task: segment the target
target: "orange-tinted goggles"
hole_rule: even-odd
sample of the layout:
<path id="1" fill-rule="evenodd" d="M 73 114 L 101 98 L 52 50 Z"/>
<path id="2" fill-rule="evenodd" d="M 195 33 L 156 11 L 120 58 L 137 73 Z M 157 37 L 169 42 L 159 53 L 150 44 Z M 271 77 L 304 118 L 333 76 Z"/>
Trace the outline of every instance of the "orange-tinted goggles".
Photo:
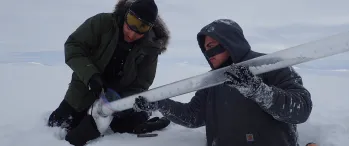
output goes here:
<path id="1" fill-rule="evenodd" d="M 147 32 L 152 28 L 153 24 L 149 22 L 143 20 L 138 17 L 134 12 L 130 11 L 129 10 L 125 16 L 125 21 L 129 28 L 137 33 L 142 34 L 146 33 Z"/>

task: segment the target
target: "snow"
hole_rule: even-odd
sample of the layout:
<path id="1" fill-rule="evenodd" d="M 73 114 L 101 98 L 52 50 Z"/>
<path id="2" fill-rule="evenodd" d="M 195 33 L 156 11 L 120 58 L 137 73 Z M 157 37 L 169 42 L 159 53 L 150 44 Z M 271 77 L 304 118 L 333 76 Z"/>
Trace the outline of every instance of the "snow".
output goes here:
<path id="1" fill-rule="evenodd" d="M 69 146 L 67 142 L 58 139 L 59 129 L 46 127 L 45 122 L 51 111 L 58 106 L 63 97 L 69 81 L 71 70 L 64 65 L 49 66 L 35 65 L 30 65 L 30 63 L 24 63 L 20 64 L 0 64 L 1 71 L 0 76 L 1 81 L 0 86 L 2 91 L 2 102 L 0 102 L 0 110 L 2 111 L 0 125 L 0 145 L 5 146 L 16 146 L 25 145 L 32 146 L 36 145 Z M 318 75 L 314 73 L 305 72 L 298 70 L 303 77 L 304 84 L 311 92 L 314 105 L 313 111 L 309 119 L 306 123 L 299 125 L 300 139 L 302 144 L 312 141 L 325 145 L 344 145 L 348 142 L 349 136 L 349 118 L 348 114 L 349 110 L 347 103 L 349 103 L 347 87 L 349 86 L 349 72 L 343 72 L 342 76 L 332 75 Z M 92 146 L 100 146 L 116 144 L 129 145 L 136 145 L 143 144 L 156 146 L 163 142 L 170 146 L 180 145 L 201 146 L 205 145 L 205 132 L 204 127 L 195 129 L 188 129 L 172 123 L 172 124 L 163 131 L 157 132 L 160 136 L 152 138 L 138 138 L 134 135 L 128 134 L 115 134 L 104 137 L 90 144 Z M 159 70 L 153 87 L 169 83 L 181 79 L 201 73 L 206 72 L 209 68 L 192 65 L 185 65 L 164 63 L 164 65 L 159 65 Z M 185 102 L 189 101 L 193 94 L 192 92 L 178 97 L 172 98 L 178 101 Z M 155 115 L 161 116 L 158 112 Z"/>
<path id="2" fill-rule="evenodd" d="M 115 1 L 75 0 L 48 1 L 38 0 L 26 1 L 13 0 L 9 1 L 0 1 L 0 17 L 2 21 L 0 25 L 0 86 L 1 92 L 0 113 L 0 146 L 47 146 L 70 146 L 67 142 L 59 139 L 60 129 L 46 127 L 45 123 L 51 111 L 55 109 L 63 98 L 69 83 L 71 75 L 71 71 L 64 63 L 63 43 L 71 32 L 87 18 L 101 12 L 110 12 L 114 7 Z M 152 88 L 209 71 L 208 65 L 196 43 L 196 34 L 201 28 L 214 20 L 221 18 L 229 18 L 239 23 L 252 47 L 256 51 L 268 53 L 348 30 L 349 26 L 347 5 L 349 1 L 318 1 L 314 3 L 310 1 L 297 0 L 291 1 L 259 0 L 251 1 L 221 0 L 217 1 L 200 0 L 187 1 L 183 0 L 171 1 L 164 1 L 156 0 L 159 6 L 159 10 L 171 32 L 171 38 L 169 50 L 161 56 L 156 78 Z M 295 68 L 303 78 L 304 85 L 310 90 L 314 106 L 311 116 L 307 122 L 299 125 L 299 137 L 302 146 L 309 142 L 316 142 L 323 146 L 345 146 L 349 141 L 349 93 L 347 89 L 349 85 L 349 71 L 348 60 L 349 52 L 317 61 L 303 64 Z M 121 145 L 135 146 L 141 145 L 162 146 L 164 142 L 168 146 L 205 146 L 205 128 L 189 129 L 172 123 L 169 127 L 162 131 L 156 132 L 160 136 L 151 138 L 138 138 L 130 134 L 115 134 L 106 136 L 90 144 L 92 146 Z M 172 99 L 183 102 L 188 102 L 195 93 L 189 93 Z M 156 115 L 161 116 L 157 111 Z"/>
<path id="3" fill-rule="evenodd" d="M 0 110 L 3 111 L 1 115 L 2 119 L 0 122 L 0 146 L 19 146 L 24 144 L 29 146 L 40 145 L 46 145 L 59 146 L 69 145 L 67 142 L 59 140 L 57 135 L 61 131 L 57 128 L 51 128 L 45 127 L 45 122 L 51 111 L 58 106 L 63 97 L 70 78 L 70 69 L 63 65 L 51 67 L 51 66 L 29 65 L 32 63 L 25 63 L 21 64 L 0 64 L 1 71 L 0 76 L 1 81 L 0 86 L 2 91 L 2 101 L 0 104 Z M 114 143 L 125 145 L 138 145 L 139 143 L 153 145 L 159 144 L 159 142 L 164 142 L 170 146 L 173 145 L 203 145 L 205 141 L 205 134 L 200 130 L 192 130 L 176 125 L 170 125 L 165 131 L 159 132 L 159 136 L 154 138 L 137 138 L 133 135 L 127 134 L 117 134 L 104 137 L 103 140 L 90 145 L 110 145 Z M 168 78 L 169 73 L 166 71 L 177 72 L 181 69 L 189 69 L 193 67 L 183 67 L 178 65 L 174 69 L 166 68 L 161 68 L 156 83 L 164 84 L 164 78 Z M 169 81 L 173 81 L 187 75 L 179 73 L 177 77 L 172 77 Z M 192 70 L 192 74 L 198 71 Z M 200 70 L 200 67 L 195 68 Z M 19 136 L 22 139 L 18 140 Z"/>

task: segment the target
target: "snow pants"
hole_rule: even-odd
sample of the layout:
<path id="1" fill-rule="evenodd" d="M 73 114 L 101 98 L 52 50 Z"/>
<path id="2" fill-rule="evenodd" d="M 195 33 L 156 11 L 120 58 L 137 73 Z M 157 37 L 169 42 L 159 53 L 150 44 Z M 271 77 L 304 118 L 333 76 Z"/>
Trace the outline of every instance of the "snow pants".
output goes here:
<path id="1" fill-rule="evenodd" d="M 87 141 L 95 139 L 101 136 L 92 117 L 87 114 L 88 109 L 80 112 L 75 111 L 64 99 L 57 109 L 53 111 L 49 118 L 48 122 L 48 126 L 53 127 L 60 127 L 66 129 L 68 133 L 65 138 L 69 142 L 74 145 L 84 145 Z M 132 110 L 126 110 L 117 114 L 111 122 L 110 127 L 113 132 L 124 133 L 131 133 L 138 134 L 150 132 L 162 129 L 166 127 L 170 124 L 169 120 L 163 118 L 159 119 L 158 117 L 148 120 L 150 116 L 145 112 L 136 112 Z"/>
<path id="2" fill-rule="evenodd" d="M 68 131 L 73 129 L 78 126 L 83 119 L 84 117 L 88 115 L 87 113 L 88 109 L 85 110 L 80 112 L 76 112 L 73 107 L 72 107 L 64 100 L 63 100 L 55 111 L 53 111 L 49 118 L 48 122 L 48 126 L 55 127 L 61 127 L 67 129 Z M 111 123 L 110 128 L 115 132 L 123 133 L 126 132 L 132 133 L 133 130 L 136 126 L 141 124 L 147 121 L 149 118 L 148 114 L 145 112 L 135 112 L 132 110 L 126 110 L 121 113 L 117 114 L 121 116 L 115 117 Z"/>

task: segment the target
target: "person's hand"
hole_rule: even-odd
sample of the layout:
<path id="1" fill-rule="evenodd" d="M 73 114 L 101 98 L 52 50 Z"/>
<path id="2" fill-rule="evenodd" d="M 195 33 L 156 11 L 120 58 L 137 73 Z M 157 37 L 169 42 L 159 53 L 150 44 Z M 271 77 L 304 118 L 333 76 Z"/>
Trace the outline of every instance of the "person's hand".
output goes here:
<path id="1" fill-rule="evenodd" d="M 256 94 L 256 93 L 263 83 L 262 79 L 261 78 L 256 76 L 246 67 L 245 66 L 233 65 L 230 70 L 224 73 L 228 80 L 223 84 L 229 85 L 229 86 L 237 89 L 240 93 L 246 97 L 251 97 Z"/>
<path id="2" fill-rule="evenodd" d="M 133 109 L 138 112 L 143 111 L 149 112 L 154 111 L 158 109 L 158 102 L 148 102 L 147 99 L 141 96 L 139 96 L 139 97 L 135 99 L 135 102 L 133 106 Z"/>
<path id="3" fill-rule="evenodd" d="M 170 119 L 169 121 L 168 119 L 164 117 L 160 118 L 159 117 L 156 117 L 152 118 L 147 121 L 146 122 L 139 125 L 135 127 L 135 130 L 134 128 L 133 133 L 140 134 L 147 133 L 163 129 L 167 127 L 170 123 Z"/>
<path id="4" fill-rule="evenodd" d="M 89 82 L 89 85 L 88 86 L 90 91 L 92 91 L 93 95 L 97 98 L 99 98 L 102 91 L 106 91 L 106 88 L 100 75 L 101 74 L 94 74 L 91 78 Z"/>

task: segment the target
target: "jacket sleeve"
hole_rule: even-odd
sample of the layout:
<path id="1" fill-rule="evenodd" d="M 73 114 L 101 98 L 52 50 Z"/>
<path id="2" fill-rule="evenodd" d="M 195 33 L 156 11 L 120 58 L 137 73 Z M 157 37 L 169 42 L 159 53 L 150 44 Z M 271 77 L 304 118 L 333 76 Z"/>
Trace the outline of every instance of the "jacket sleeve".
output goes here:
<path id="1" fill-rule="evenodd" d="M 262 84 L 262 87 L 252 99 L 257 103 L 268 113 L 272 116 L 277 120 L 288 123 L 295 124 L 299 124 L 305 122 L 309 118 L 312 108 L 311 94 L 308 91 L 303 85 L 302 78 L 294 71 L 292 67 L 288 67 L 290 68 L 285 68 L 265 74 L 265 79 L 269 85 L 265 84 Z"/>
<path id="2" fill-rule="evenodd" d="M 87 85 L 92 75 L 99 72 L 95 65 L 93 63 L 90 58 L 92 51 L 98 48 L 98 44 L 101 33 L 100 28 L 101 30 L 101 21 L 102 17 L 100 13 L 96 15 L 91 17 L 86 20 L 69 36 L 64 45 L 65 57 L 65 61 L 68 66 L 73 70 L 84 84 Z"/>
<path id="3" fill-rule="evenodd" d="M 190 102 L 186 103 L 177 102 L 170 99 L 166 99 L 159 102 L 159 111 L 166 117 L 171 121 L 182 126 L 190 128 L 197 128 L 203 126 L 205 126 L 205 122 L 206 112 L 205 114 L 206 106 L 206 102 L 207 94 L 205 90 L 200 90 L 196 92 L 194 97 L 192 98 Z"/>
<path id="4" fill-rule="evenodd" d="M 146 55 L 140 64 L 138 64 L 137 71 L 138 73 L 136 78 L 131 85 L 126 88 L 121 94 L 123 95 L 121 96 L 127 96 L 148 90 L 149 88 L 153 83 L 156 73 L 157 66 L 158 60 L 158 55 Z"/>

